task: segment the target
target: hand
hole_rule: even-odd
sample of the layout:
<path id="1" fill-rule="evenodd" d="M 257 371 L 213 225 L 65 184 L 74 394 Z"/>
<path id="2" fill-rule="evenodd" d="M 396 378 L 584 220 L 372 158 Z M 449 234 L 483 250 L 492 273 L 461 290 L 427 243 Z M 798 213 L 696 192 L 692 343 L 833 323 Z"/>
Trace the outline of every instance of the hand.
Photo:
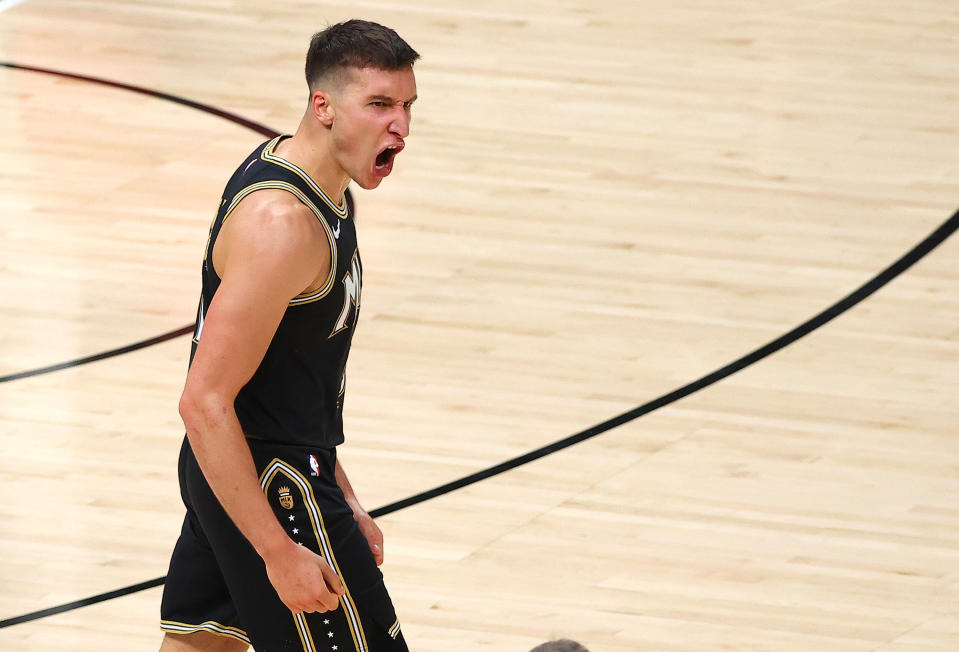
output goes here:
<path id="1" fill-rule="evenodd" d="M 367 540 L 368 544 L 376 562 L 377 566 L 382 565 L 384 557 L 383 546 L 383 535 L 381 530 L 367 512 L 354 512 L 354 518 L 357 522 L 361 532 Z"/>
<path id="2" fill-rule="evenodd" d="M 298 545 L 291 540 L 290 545 L 268 559 L 264 557 L 268 576 L 281 601 L 293 612 L 325 612 L 337 609 L 339 597 L 345 593 L 342 582 L 335 572 L 323 558 L 304 546 Z"/>

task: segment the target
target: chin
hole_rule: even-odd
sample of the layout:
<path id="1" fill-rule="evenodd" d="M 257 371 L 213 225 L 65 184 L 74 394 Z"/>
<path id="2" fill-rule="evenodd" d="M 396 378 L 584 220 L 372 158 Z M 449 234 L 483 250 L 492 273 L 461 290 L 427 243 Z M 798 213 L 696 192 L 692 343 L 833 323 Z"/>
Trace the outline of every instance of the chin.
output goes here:
<path id="1" fill-rule="evenodd" d="M 366 180 L 358 179 L 354 178 L 353 181 L 362 188 L 366 190 L 371 190 L 377 188 L 380 184 L 383 178 L 375 178 Z"/>

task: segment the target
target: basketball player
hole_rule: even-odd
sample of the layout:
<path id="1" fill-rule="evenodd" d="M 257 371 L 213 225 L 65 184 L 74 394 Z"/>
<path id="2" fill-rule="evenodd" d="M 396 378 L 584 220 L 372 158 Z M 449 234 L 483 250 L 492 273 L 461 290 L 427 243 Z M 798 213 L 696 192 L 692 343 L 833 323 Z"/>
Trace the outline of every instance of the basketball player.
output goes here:
<path id="1" fill-rule="evenodd" d="M 371 22 L 350 20 L 315 34 L 305 62 L 310 104 L 294 136 L 278 137 L 258 147 L 239 167 L 228 182 L 209 235 L 202 272 L 202 290 L 189 370 L 179 408 L 187 430 L 179 461 L 180 486 L 187 513 L 171 561 L 161 606 L 162 652 L 193 650 L 237 652 L 252 644 L 257 652 L 316 651 L 392 652 L 408 650 L 382 577 L 383 541 L 381 531 L 359 503 L 335 454 L 344 439 L 342 420 L 346 362 L 359 311 L 362 280 L 349 181 L 372 190 L 389 174 L 407 136 L 416 89 L 412 65 L 419 55 L 392 30 Z"/>

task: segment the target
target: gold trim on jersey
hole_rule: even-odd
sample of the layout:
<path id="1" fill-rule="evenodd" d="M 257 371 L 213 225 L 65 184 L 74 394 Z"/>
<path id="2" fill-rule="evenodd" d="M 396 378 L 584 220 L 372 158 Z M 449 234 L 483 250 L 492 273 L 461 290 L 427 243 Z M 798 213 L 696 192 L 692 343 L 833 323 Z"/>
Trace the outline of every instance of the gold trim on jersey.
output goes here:
<path id="1" fill-rule="evenodd" d="M 324 284 L 319 290 L 300 294 L 295 297 L 290 301 L 290 305 L 299 305 L 319 300 L 325 297 L 333 289 L 337 260 L 337 245 L 332 230 L 322 212 L 299 188 L 287 182 L 276 180 L 270 180 L 255 183 L 243 188 L 233 197 L 221 223 L 221 230 L 223 225 L 242 200 L 248 195 L 260 190 L 273 189 L 283 190 L 292 194 L 311 210 L 326 232 L 331 249 L 330 272 Z"/>
<path id="2" fill-rule="evenodd" d="M 210 246 L 212 239 L 213 231 L 219 211 L 227 202 L 227 198 L 222 198 L 221 204 L 219 205 L 208 230 L 208 237 L 204 249 L 203 261 L 205 264 L 210 254 Z"/>
<path id="3" fill-rule="evenodd" d="M 396 639 L 400 632 L 400 624 L 398 618 L 394 621 L 394 624 L 390 626 L 387 633 L 392 637 L 390 638 Z"/>
<path id="4" fill-rule="evenodd" d="M 339 217 L 344 218 L 348 218 L 348 208 L 345 196 L 340 205 L 335 204 L 321 187 L 301 168 L 293 163 L 273 153 L 273 151 L 283 136 L 277 136 L 266 145 L 262 151 L 261 156 L 262 159 L 273 163 L 293 172 L 303 179 L 318 196 L 332 209 L 336 212 Z"/>
<path id="5" fill-rule="evenodd" d="M 342 581 L 345 592 L 339 599 L 340 603 L 347 618 L 347 622 L 354 642 L 356 652 L 370 652 L 358 611 L 349 590 L 347 583 L 340 570 L 333 554 L 332 544 L 326 531 L 321 512 L 314 496 L 312 487 L 307 479 L 294 468 L 278 458 L 274 458 L 260 476 L 260 485 L 265 494 L 269 494 L 269 486 L 278 474 L 282 474 L 293 484 L 299 488 L 310 519 L 313 531 L 323 557 L 331 566 Z M 299 620 L 297 626 L 299 632 Z"/>
<path id="6" fill-rule="evenodd" d="M 318 652 L 318 651 L 314 642 L 306 619 L 302 613 L 295 613 L 293 614 L 297 630 L 301 643 L 305 652 Z"/>
<path id="7" fill-rule="evenodd" d="M 250 645 L 250 640 L 244 630 L 237 628 L 223 625 L 214 621 L 206 621 L 198 625 L 195 625 L 173 621 L 161 620 L 161 630 L 168 633 L 178 635 L 184 635 L 202 631 L 223 637 L 233 638 L 244 642 Z"/>

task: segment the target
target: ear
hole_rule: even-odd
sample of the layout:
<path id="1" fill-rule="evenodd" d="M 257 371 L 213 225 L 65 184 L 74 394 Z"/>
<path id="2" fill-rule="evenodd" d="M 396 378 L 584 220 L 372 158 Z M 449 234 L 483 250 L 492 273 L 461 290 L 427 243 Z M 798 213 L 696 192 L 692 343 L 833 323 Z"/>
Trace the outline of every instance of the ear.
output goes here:
<path id="1" fill-rule="evenodd" d="M 330 102 L 331 98 L 329 94 L 321 90 L 313 91 L 311 98 L 311 110 L 314 117 L 323 125 L 327 127 L 333 126 L 334 118 L 334 110 Z"/>

